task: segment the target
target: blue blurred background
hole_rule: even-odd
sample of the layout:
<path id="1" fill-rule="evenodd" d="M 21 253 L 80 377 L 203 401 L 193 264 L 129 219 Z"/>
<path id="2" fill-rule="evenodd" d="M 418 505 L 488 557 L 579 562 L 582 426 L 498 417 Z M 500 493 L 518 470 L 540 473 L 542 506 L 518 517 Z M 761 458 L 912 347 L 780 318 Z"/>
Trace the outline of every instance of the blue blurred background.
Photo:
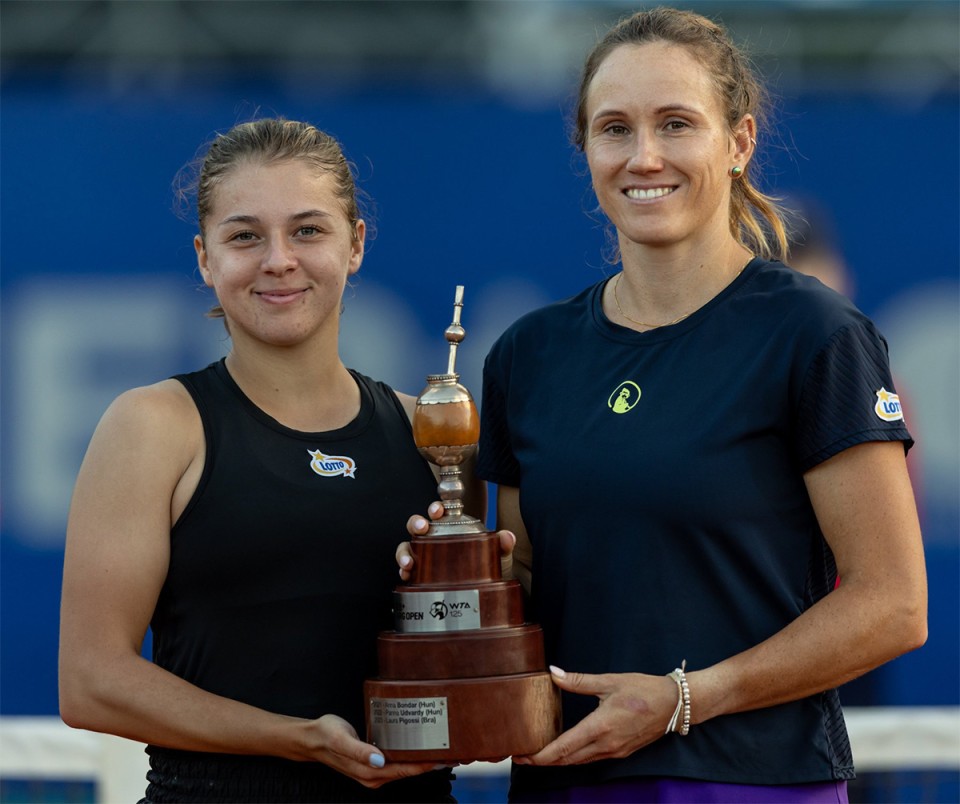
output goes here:
<path id="1" fill-rule="evenodd" d="M 465 383 L 479 395 L 481 360 L 494 337 L 521 312 L 569 294 L 614 270 L 602 260 L 603 233 L 584 172 L 567 140 L 567 111 L 581 60 L 600 32 L 635 5 L 616 2 L 470 2 L 134 2 L 5 0 L 0 6 L 2 38 L 0 84 L 0 289 L 2 293 L 2 535 L 0 539 L 0 715 L 56 715 L 56 651 L 64 529 L 73 481 L 98 416 L 120 391 L 210 363 L 228 350 L 221 324 L 203 318 L 212 300 L 201 287 L 191 242 L 196 227 L 173 214 L 172 178 L 214 133 L 258 114 L 307 119 L 340 138 L 371 201 L 377 233 L 346 302 L 341 349 L 347 363 L 413 394 L 447 364 L 443 330 L 450 321 L 455 284 L 467 286 L 463 321 L 468 334 L 457 361 Z M 930 572 L 930 638 L 926 647 L 875 672 L 844 699 L 863 704 L 960 704 L 960 583 L 958 433 L 960 342 L 958 315 L 960 132 L 958 128 L 958 5 L 949 2 L 819 2 L 690 2 L 681 5 L 721 19 L 751 52 L 777 98 L 776 130 L 761 132 L 759 157 L 771 192 L 815 199 L 829 217 L 854 283 L 851 295 L 887 336 L 908 422 L 918 441 L 914 467 Z"/>

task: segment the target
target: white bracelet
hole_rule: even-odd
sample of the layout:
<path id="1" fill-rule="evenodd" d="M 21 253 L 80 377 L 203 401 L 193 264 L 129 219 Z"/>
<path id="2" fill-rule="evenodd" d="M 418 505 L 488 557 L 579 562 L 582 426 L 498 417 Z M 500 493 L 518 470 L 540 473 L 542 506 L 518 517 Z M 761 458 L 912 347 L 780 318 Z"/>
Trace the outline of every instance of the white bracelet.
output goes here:
<path id="1" fill-rule="evenodd" d="M 674 680 L 678 688 L 678 701 L 672 717 L 668 724 L 665 734 L 678 731 L 682 737 L 689 733 L 691 718 L 690 695 L 689 688 L 685 674 L 686 661 L 684 659 L 680 667 L 669 673 L 668 677 Z"/>

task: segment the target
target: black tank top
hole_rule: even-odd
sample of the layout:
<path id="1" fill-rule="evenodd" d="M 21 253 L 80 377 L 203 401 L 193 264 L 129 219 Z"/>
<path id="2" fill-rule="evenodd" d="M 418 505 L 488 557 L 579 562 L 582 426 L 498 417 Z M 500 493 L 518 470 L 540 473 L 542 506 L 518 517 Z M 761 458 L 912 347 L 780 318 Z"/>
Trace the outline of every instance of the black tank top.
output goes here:
<path id="1" fill-rule="evenodd" d="M 204 690 L 280 714 L 309 718 L 331 713 L 348 720 L 364 740 L 363 680 L 377 674 L 376 643 L 379 631 L 391 628 L 391 592 L 399 581 L 394 556 L 397 544 L 408 538 L 404 524 L 412 513 L 421 512 L 437 497 L 436 479 L 414 445 L 409 419 L 390 387 L 352 371 L 361 393 L 360 413 L 351 423 L 335 431 L 308 434 L 287 428 L 261 411 L 239 389 L 221 360 L 201 371 L 175 377 L 188 389 L 200 412 L 206 441 L 206 461 L 197 489 L 171 533 L 169 570 L 152 620 L 154 662 Z M 155 769 L 179 759 L 211 763 L 225 758 L 148 748 Z M 231 797 L 250 801 L 235 787 L 237 763 L 231 762 Z M 318 763 L 291 763 L 299 773 L 315 766 L 321 774 L 329 770 Z M 270 767 L 284 767 L 284 760 L 268 759 Z M 238 766 L 249 767 L 254 758 L 243 758 Z M 163 800 L 157 789 L 151 799 Z"/>

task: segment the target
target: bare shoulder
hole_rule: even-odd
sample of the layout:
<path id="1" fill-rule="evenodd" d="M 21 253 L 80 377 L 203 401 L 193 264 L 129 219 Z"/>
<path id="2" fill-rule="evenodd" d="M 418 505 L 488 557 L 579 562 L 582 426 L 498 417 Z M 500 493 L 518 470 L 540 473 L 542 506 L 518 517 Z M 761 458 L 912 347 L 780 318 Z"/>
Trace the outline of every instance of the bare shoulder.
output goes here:
<path id="1" fill-rule="evenodd" d="M 135 466 L 138 475 L 142 471 L 153 476 L 159 482 L 176 484 L 193 464 L 202 459 L 204 446 L 202 422 L 195 404 L 183 385 L 175 380 L 165 380 L 155 384 L 131 389 L 118 396 L 106 410 L 92 438 L 85 463 L 91 463 L 111 475 L 120 472 L 128 473 Z M 129 482 L 132 478 L 126 474 L 115 480 Z"/>
<path id="2" fill-rule="evenodd" d="M 156 436 L 175 441 L 178 435 L 190 430 L 193 425 L 200 426 L 199 414 L 191 397 L 182 384 L 175 380 L 169 379 L 147 386 L 133 388 L 122 393 L 114 400 L 102 417 L 99 429 L 123 431 L 133 428 L 142 437 Z"/>
<path id="3" fill-rule="evenodd" d="M 119 395 L 114 401 L 110 409 L 131 415 L 187 415 L 195 406 L 185 387 L 178 380 L 166 379 L 154 384 L 132 388 Z"/>
<path id="4" fill-rule="evenodd" d="M 115 547 L 119 543 L 138 544 L 135 553 L 142 556 L 143 546 L 149 544 L 151 550 L 164 550 L 172 524 L 183 510 L 194 491 L 203 468 L 205 449 L 203 430 L 199 414 L 188 392 L 179 382 L 170 380 L 124 392 L 114 400 L 102 417 L 92 437 L 76 481 L 67 530 L 67 544 L 84 544 L 87 553 L 96 554 L 91 546 L 108 540 Z"/>

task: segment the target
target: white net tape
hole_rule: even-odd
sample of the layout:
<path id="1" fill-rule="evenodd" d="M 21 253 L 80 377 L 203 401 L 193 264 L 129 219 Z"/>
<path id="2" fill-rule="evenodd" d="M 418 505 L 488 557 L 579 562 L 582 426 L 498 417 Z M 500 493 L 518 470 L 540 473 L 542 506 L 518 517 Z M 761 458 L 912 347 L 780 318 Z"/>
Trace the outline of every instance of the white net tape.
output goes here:
<path id="1" fill-rule="evenodd" d="M 96 784 L 98 800 L 105 802 L 136 801 L 144 794 L 147 763 L 142 744 L 111 736 L 71 729 L 54 717 L 0 717 L 0 777 L 10 779 L 90 780 Z M 866 707 L 844 709 L 856 764 L 858 772 L 928 769 L 960 770 L 960 707 Z M 501 763 L 475 763 L 457 768 L 458 777 L 488 774 L 508 774 L 509 760 Z"/>

